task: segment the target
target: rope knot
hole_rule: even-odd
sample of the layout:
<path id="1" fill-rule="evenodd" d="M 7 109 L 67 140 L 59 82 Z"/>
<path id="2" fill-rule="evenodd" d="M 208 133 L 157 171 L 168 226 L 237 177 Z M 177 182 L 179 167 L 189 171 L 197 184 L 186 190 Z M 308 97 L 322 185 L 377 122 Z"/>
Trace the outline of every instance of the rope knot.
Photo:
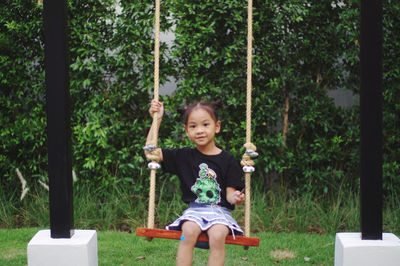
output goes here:
<path id="1" fill-rule="evenodd" d="M 145 150 L 145 155 L 148 160 L 154 162 L 160 162 L 161 158 L 161 150 L 154 145 L 152 144 L 148 144 L 150 145 L 146 145 L 143 149 Z"/>
<path id="2" fill-rule="evenodd" d="M 252 158 L 254 158 L 258 156 L 258 154 L 256 151 L 257 148 L 256 147 L 253 143 L 246 143 L 243 145 L 246 149 L 246 150 L 242 157 L 241 164 L 243 166 L 254 166 L 255 164 L 255 163 Z"/>
<path id="3" fill-rule="evenodd" d="M 246 150 L 250 149 L 254 151 L 258 150 L 257 149 L 256 146 L 252 143 L 250 142 L 248 142 L 246 143 L 242 146 L 246 148 Z"/>

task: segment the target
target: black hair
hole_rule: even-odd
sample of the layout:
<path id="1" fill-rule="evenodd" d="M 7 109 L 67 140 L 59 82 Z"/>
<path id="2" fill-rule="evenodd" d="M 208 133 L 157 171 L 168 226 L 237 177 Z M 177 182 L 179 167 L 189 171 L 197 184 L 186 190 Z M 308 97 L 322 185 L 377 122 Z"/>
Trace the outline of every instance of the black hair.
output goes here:
<path id="1" fill-rule="evenodd" d="M 182 114 L 183 122 L 186 125 L 188 121 L 189 116 L 193 110 L 198 109 L 196 108 L 201 108 L 208 112 L 210 115 L 214 120 L 216 123 L 219 119 L 218 118 L 218 114 L 217 110 L 222 107 L 222 102 L 219 100 L 216 101 L 211 103 L 206 101 L 197 101 L 190 104 L 185 107 L 178 109 L 178 112 Z"/>

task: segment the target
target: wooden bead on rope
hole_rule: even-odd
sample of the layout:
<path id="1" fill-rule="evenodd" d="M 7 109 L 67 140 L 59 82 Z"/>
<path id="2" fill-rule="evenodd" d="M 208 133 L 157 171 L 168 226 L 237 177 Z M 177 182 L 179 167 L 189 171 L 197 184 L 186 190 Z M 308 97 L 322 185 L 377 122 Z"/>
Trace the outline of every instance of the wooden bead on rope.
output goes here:
<path id="1" fill-rule="evenodd" d="M 148 163 L 148 168 L 152 170 L 156 170 L 160 168 L 161 167 L 159 163 L 153 161 Z"/>

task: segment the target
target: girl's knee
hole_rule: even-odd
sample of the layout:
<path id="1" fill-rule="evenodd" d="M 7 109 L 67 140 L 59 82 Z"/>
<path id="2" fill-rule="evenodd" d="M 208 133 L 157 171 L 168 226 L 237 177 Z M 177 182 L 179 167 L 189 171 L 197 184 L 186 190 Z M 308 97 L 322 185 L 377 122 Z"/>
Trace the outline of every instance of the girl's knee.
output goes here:
<path id="1" fill-rule="evenodd" d="M 225 241 L 227 234 L 225 234 L 221 232 L 216 233 L 214 232 L 213 234 L 209 235 L 209 238 L 210 244 L 213 243 L 225 243 Z"/>
<path id="2" fill-rule="evenodd" d="M 201 231 L 200 227 L 196 224 L 192 222 L 185 222 L 182 226 L 182 232 L 181 241 L 187 240 L 191 242 L 196 242 L 198 237 L 201 232 Z"/>
<path id="3" fill-rule="evenodd" d="M 188 240 L 187 241 L 193 242 L 197 241 L 198 235 L 199 237 L 199 234 L 193 231 L 184 231 L 186 232 L 182 232 L 182 235 L 180 239 L 182 241 Z"/>
<path id="4" fill-rule="evenodd" d="M 225 243 L 226 236 L 228 235 L 229 231 L 227 227 L 223 225 L 218 225 L 218 226 L 209 229 L 208 233 L 210 245 L 216 244 L 219 245 L 224 245 Z"/>

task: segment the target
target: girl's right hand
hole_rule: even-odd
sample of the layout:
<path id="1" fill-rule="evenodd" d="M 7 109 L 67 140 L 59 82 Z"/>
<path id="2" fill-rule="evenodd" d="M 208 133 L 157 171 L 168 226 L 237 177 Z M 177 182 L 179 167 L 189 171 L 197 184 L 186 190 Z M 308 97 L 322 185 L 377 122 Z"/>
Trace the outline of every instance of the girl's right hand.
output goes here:
<path id="1" fill-rule="evenodd" d="M 158 115 L 158 119 L 161 119 L 163 117 L 164 111 L 164 107 L 162 102 L 157 101 L 153 99 L 151 102 L 151 106 L 150 107 L 149 112 L 152 118 L 153 117 L 156 112 Z"/>

